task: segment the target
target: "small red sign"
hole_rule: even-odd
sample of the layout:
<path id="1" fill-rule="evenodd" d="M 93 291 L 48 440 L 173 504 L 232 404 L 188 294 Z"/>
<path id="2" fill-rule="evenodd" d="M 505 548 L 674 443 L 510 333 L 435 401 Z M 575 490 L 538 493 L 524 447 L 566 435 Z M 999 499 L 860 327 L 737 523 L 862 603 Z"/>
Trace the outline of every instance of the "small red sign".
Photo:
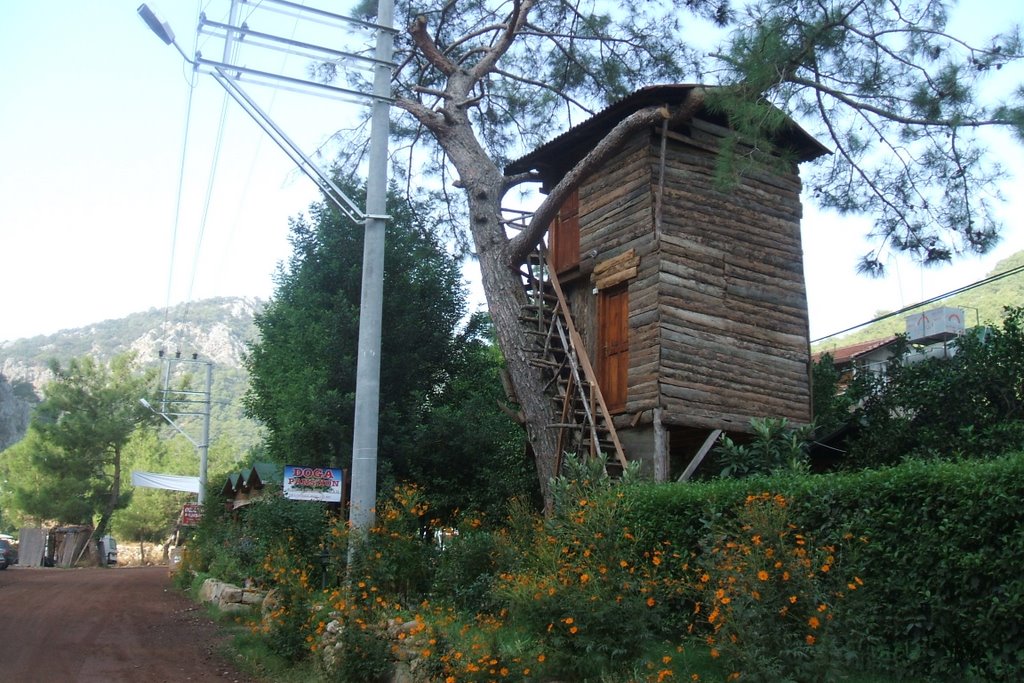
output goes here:
<path id="1" fill-rule="evenodd" d="M 200 523 L 203 513 L 203 506 L 197 503 L 185 503 L 182 509 L 180 517 L 180 525 L 185 526 L 196 526 Z"/>

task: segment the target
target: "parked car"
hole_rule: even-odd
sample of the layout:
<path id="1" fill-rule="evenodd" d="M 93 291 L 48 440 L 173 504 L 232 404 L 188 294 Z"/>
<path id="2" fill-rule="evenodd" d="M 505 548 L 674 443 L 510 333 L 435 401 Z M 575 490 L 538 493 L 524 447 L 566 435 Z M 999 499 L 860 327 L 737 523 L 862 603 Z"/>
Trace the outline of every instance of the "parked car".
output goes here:
<path id="1" fill-rule="evenodd" d="M 0 539 L 0 570 L 6 569 L 9 566 L 17 563 L 17 550 L 11 542 L 5 539 Z"/>

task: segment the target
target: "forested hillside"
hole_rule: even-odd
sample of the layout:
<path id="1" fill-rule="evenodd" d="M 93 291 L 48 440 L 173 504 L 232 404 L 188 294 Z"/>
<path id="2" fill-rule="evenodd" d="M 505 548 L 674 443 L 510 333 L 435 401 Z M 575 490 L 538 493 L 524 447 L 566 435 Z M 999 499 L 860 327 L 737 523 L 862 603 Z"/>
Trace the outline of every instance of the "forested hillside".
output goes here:
<path id="1" fill-rule="evenodd" d="M 41 394 L 42 388 L 51 378 L 47 366 L 53 358 L 65 366 L 70 359 L 89 356 L 104 364 L 119 353 L 134 352 L 142 365 L 160 365 L 159 352 L 190 358 L 193 353 L 214 363 L 213 373 L 211 435 L 213 439 L 227 437 L 243 450 L 257 445 L 261 440 L 258 426 L 243 416 L 241 398 L 248 385 L 248 378 L 242 362 L 247 343 L 258 335 L 252 318 L 265 304 L 259 300 L 246 298 L 214 298 L 176 306 L 166 311 L 155 308 L 119 319 L 102 321 L 86 327 L 63 330 L 54 334 L 0 342 L 0 431 L 0 449 L 19 440 L 27 427 L 27 411 Z"/>
<path id="2" fill-rule="evenodd" d="M 1024 271 L 1022 271 L 937 302 L 920 307 L 861 328 L 849 334 L 831 338 L 814 346 L 814 351 L 824 351 L 865 341 L 883 338 L 906 331 L 905 318 L 913 313 L 941 306 L 961 307 L 965 309 L 965 321 L 968 326 L 992 324 L 1002 321 L 1004 307 L 1024 305 Z M 991 277 L 1024 266 L 1024 251 L 1020 251 L 999 262 L 986 277 Z M 878 318 L 889 311 L 879 311 Z"/>

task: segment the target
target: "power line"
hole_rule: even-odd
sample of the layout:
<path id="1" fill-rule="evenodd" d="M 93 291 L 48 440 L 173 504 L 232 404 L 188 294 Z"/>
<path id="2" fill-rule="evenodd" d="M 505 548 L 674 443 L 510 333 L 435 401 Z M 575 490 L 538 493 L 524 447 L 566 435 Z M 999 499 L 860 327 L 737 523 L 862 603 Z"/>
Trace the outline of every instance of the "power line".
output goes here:
<path id="1" fill-rule="evenodd" d="M 936 302 L 951 296 L 957 295 L 984 285 L 988 284 L 1024 271 L 1024 264 L 1017 267 L 936 296 L 924 301 L 908 306 L 834 333 L 812 340 L 812 344 L 855 330 L 880 321 L 906 313 L 910 311 Z"/>

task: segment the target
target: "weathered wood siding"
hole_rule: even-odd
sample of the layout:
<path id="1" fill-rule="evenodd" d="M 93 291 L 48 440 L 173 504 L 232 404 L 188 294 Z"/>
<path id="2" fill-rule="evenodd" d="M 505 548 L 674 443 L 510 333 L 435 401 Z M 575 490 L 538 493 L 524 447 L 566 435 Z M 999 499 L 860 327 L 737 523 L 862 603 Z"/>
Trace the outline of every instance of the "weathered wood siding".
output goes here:
<path id="1" fill-rule="evenodd" d="M 630 332 L 627 416 L 663 406 L 663 423 L 683 427 L 746 431 L 752 417 L 775 416 L 802 423 L 810 420 L 808 324 L 802 264 L 800 182 L 795 166 L 786 173 L 765 166 L 747 170 L 739 183 L 724 192 L 715 186 L 715 154 L 721 129 L 697 121 L 685 134 L 674 133 L 668 141 L 664 169 L 660 230 L 655 230 L 655 205 L 662 179 L 659 135 L 640 135 L 579 188 L 580 254 L 593 253 L 596 264 L 634 249 L 639 257 L 637 276 L 628 282 Z M 597 310 L 592 281 L 584 275 L 563 286 L 590 358 L 596 360 Z"/>
<path id="2" fill-rule="evenodd" d="M 661 358 L 661 392 L 666 424 L 744 430 L 751 417 L 776 416 L 802 423 L 810 420 L 808 325 L 800 233 L 800 180 L 795 168 L 786 173 L 763 166 L 745 171 L 741 180 L 725 192 L 714 187 L 717 128 L 696 122 L 687 136 L 676 135 L 668 141 L 665 163 L 658 292 L 657 296 Z M 650 148 L 652 170 L 660 175 L 659 148 L 656 141 Z"/>
<path id="3" fill-rule="evenodd" d="M 604 170 L 585 181 L 579 189 L 580 253 L 596 252 L 595 262 L 599 263 L 634 248 L 640 259 L 637 276 L 628 283 L 630 331 L 628 385 L 626 412 L 632 414 L 658 405 L 659 344 L 658 307 L 657 297 L 659 262 L 653 230 L 653 205 L 648 136 L 644 135 L 627 145 L 606 165 Z M 597 320 L 592 283 L 587 279 L 577 285 L 573 305 L 580 299 L 590 297 L 591 303 L 573 311 L 574 319 L 585 340 L 588 353 L 594 359 L 596 350 Z"/>

